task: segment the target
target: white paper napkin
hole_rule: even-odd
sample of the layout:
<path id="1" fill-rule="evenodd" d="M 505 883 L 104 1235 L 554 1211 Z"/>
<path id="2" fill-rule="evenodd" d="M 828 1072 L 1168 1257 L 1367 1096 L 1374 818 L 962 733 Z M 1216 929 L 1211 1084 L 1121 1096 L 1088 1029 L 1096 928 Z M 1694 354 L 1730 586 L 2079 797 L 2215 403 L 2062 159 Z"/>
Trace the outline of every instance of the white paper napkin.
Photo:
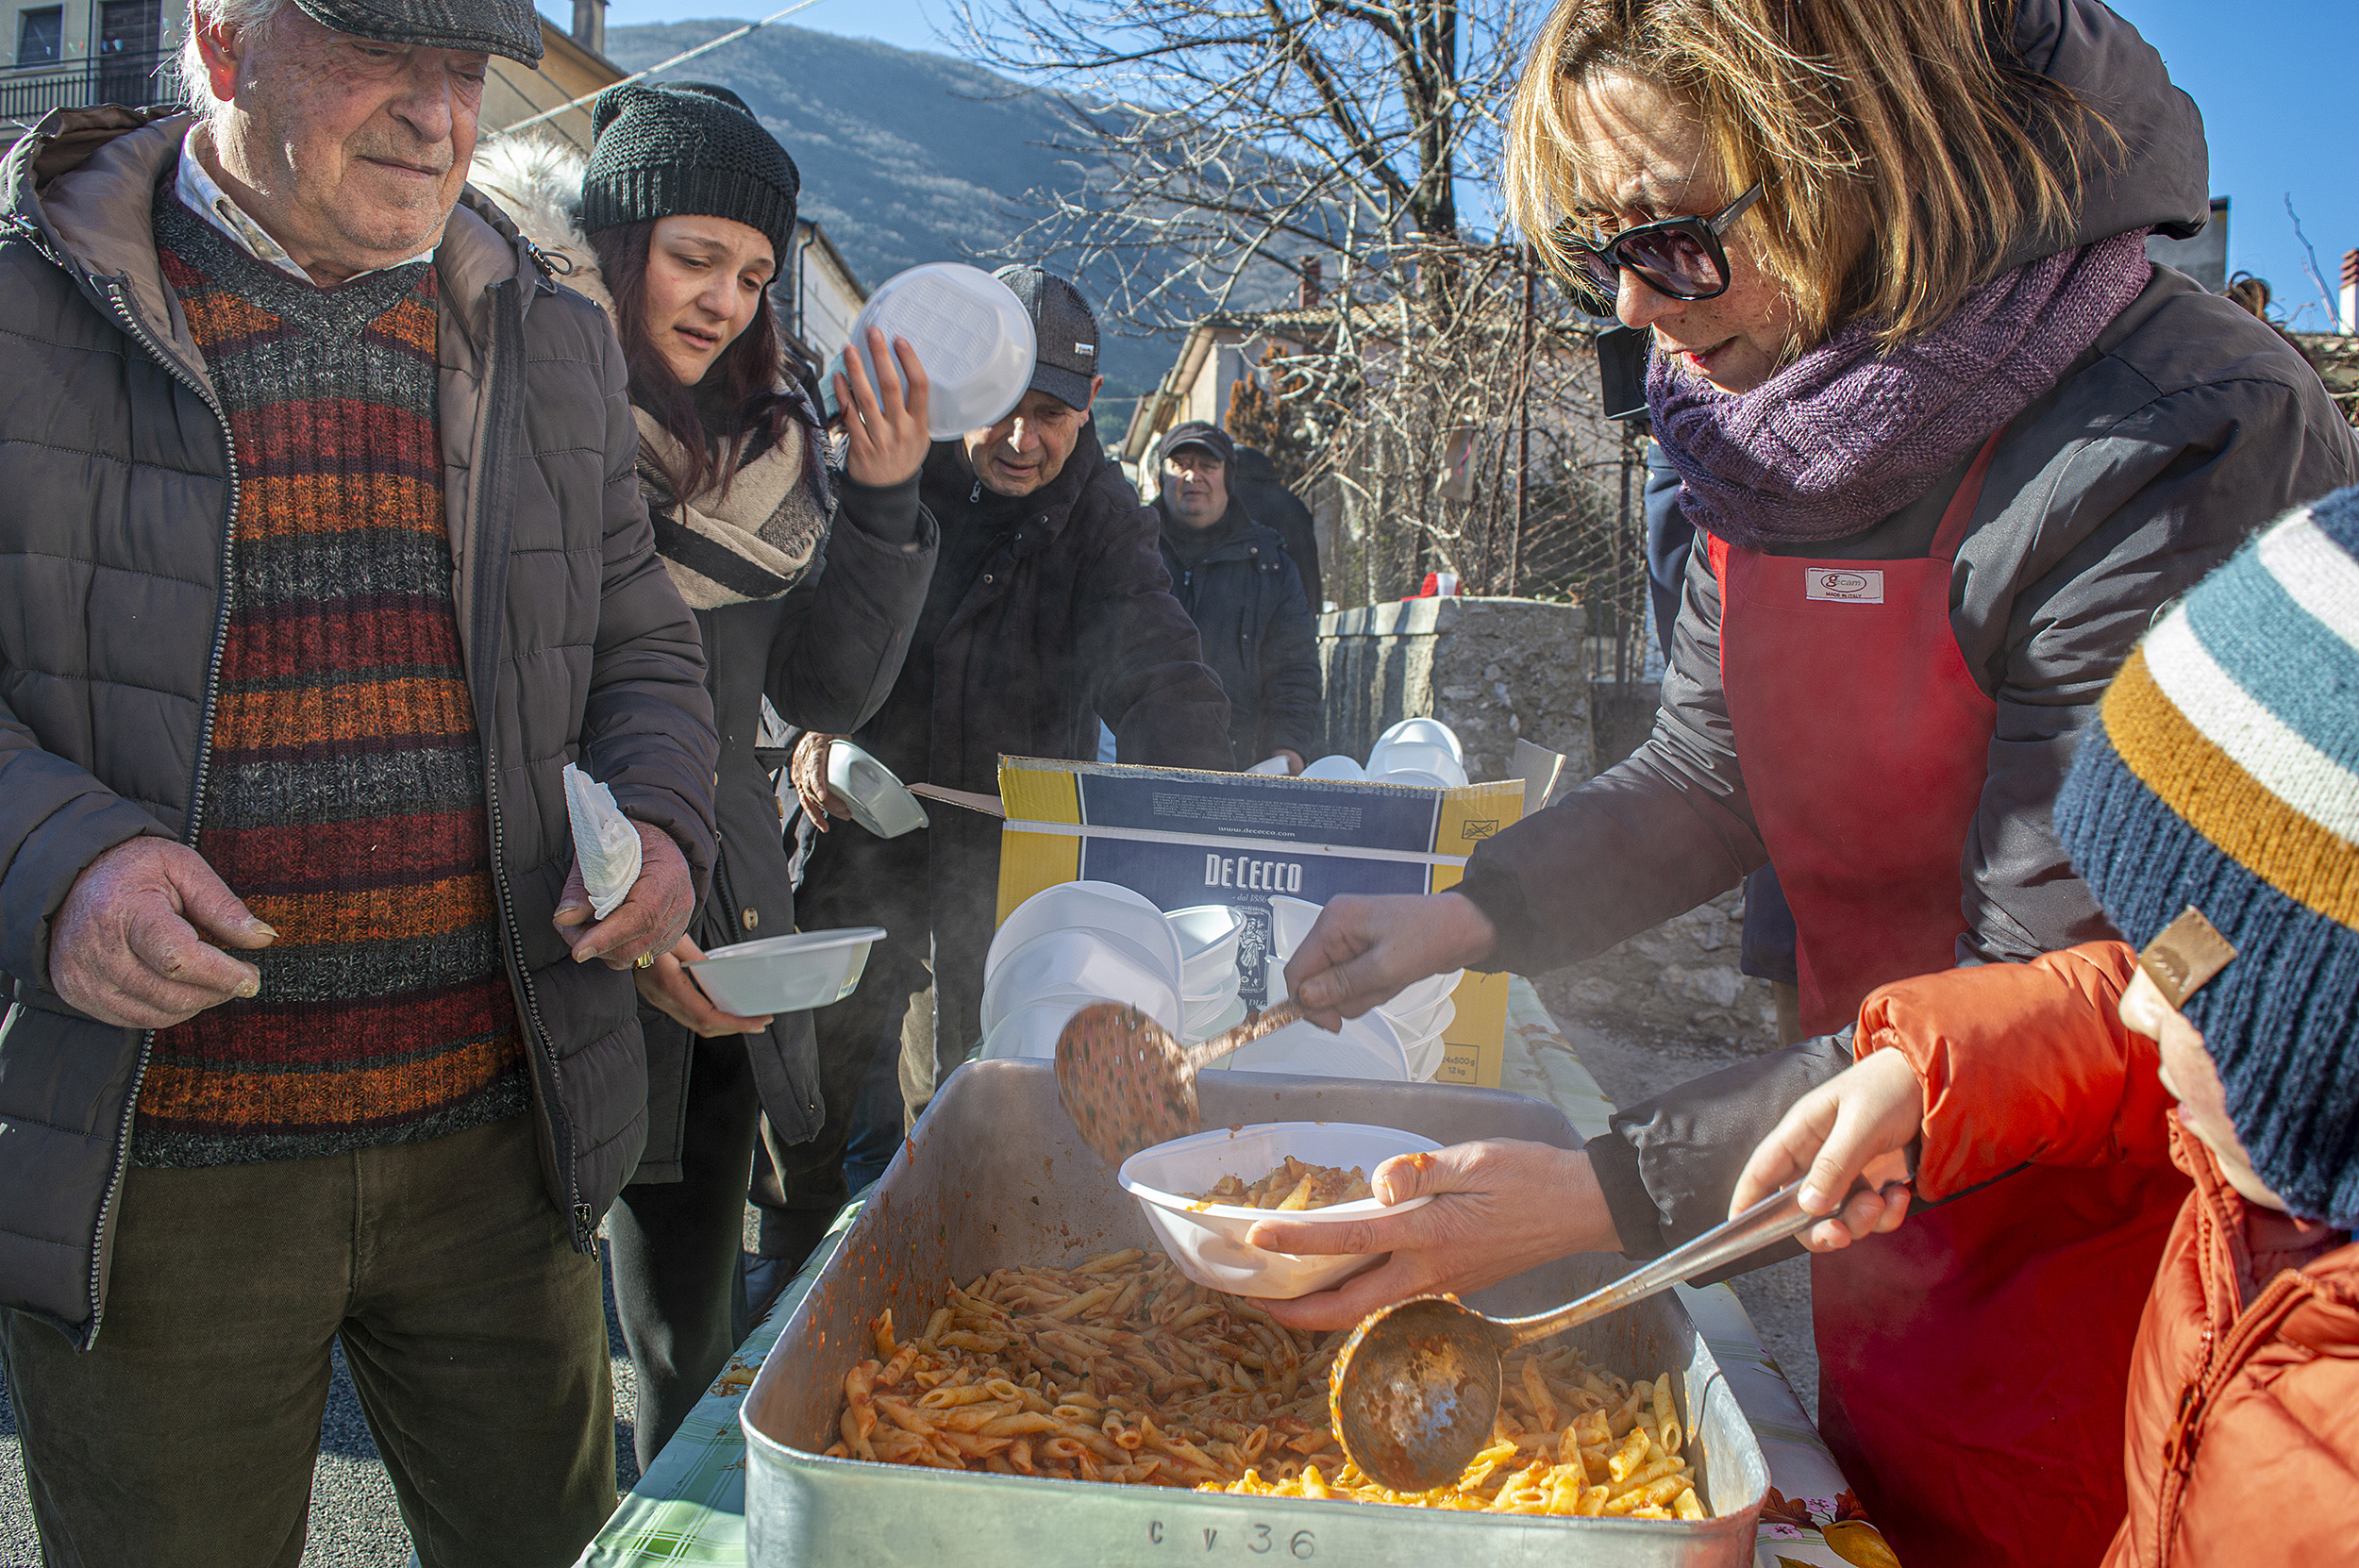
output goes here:
<path id="1" fill-rule="evenodd" d="M 594 917 L 602 920 L 624 900 L 642 870 L 642 843 L 635 826 L 621 812 L 609 787 L 593 779 L 575 765 L 567 764 L 563 772 L 572 835 Z"/>

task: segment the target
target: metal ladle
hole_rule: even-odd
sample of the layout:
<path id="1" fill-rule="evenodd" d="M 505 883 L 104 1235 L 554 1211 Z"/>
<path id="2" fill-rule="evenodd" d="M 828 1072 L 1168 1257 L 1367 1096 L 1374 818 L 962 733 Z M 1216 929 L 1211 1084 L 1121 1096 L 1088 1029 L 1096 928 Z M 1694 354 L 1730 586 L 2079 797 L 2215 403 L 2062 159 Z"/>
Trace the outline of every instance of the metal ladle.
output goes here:
<path id="1" fill-rule="evenodd" d="M 1504 1352 L 1594 1320 L 1801 1231 L 1820 1218 L 1800 1208 L 1798 1180 L 1713 1229 L 1596 1292 L 1548 1312 L 1515 1318 L 1494 1319 L 1444 1296 L 1418 1296 L 1371 1314 L 1354 1330 L 1336 1359 L 1330 1387 L 1333 1427 L 1347 1457 L 1373 1480 L 1398 1492 L 1425 1492 L 1455 1480 L 1492 1436 L 1500 1402 Z"/>

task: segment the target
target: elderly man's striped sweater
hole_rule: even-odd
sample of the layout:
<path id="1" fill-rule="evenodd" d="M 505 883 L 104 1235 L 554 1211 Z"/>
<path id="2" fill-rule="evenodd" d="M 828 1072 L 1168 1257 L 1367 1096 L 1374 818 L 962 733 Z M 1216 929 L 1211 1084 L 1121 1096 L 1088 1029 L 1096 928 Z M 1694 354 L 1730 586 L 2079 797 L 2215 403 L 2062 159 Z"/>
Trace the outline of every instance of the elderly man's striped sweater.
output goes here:
<path id="1" fill-rule="evenodd" d="M 208 1165 L 322 1156 L 462 1130 L 527 1109 L 526 1067 L 499 942 L 487 828 L 481 744 L 459 651 L 436 419 L 436 275 L 421 261 L 320 290 L 255 259 L 181 205 L 166 183 L 155 209 L 160 257 L 226 412 L 241 482 L 228 585 L 229 603 L 198 850 L 278 938 L 260 955 L 261 994 L 211 1009 L 158 1036 L 140 1096 L 134 1157 L 142 1165 Z"/>

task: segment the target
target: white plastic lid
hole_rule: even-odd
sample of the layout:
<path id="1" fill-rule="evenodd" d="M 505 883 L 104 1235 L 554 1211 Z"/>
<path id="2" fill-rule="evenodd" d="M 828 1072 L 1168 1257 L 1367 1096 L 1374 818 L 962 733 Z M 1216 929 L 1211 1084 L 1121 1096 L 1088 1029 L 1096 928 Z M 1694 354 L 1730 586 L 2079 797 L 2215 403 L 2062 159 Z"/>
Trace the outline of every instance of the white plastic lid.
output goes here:
<path id="1" fill-rule="evenodd" d="M 1032 322 L 1015 293 L 990 274 L 962 263 L 938 262 L 911 267 L 888 279 L 872 293 L 851 329 L 851 347 L 860 354 L 875 386 L 875 367 L 868 358 L 867 334 L 871 326 L 882 329 L 888 342 L 904 337 L 914 346 L 929 382 L 929 425 L 931 438 L 944 441 L 995 424 L 1015 408 L 1029 387 L 1035 366 L 1036 342 Z M 831 379 L 827 385 L 830 417 L 836 413 Z"/>

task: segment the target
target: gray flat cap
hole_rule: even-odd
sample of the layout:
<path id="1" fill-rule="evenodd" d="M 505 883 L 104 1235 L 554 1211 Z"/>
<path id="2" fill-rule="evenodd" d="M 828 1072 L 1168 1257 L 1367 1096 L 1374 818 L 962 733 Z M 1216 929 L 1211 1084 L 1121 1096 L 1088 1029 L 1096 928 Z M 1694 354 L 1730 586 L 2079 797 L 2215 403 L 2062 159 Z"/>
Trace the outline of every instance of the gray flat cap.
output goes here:
<path id="1" fill-rule="evenodd" d="M 540 20 L 532 0 L 293 0 L 298 9 L 320 25 L 344 34 L 389 42 L 497 54 L 536 66 L 544 53 Z"/>

